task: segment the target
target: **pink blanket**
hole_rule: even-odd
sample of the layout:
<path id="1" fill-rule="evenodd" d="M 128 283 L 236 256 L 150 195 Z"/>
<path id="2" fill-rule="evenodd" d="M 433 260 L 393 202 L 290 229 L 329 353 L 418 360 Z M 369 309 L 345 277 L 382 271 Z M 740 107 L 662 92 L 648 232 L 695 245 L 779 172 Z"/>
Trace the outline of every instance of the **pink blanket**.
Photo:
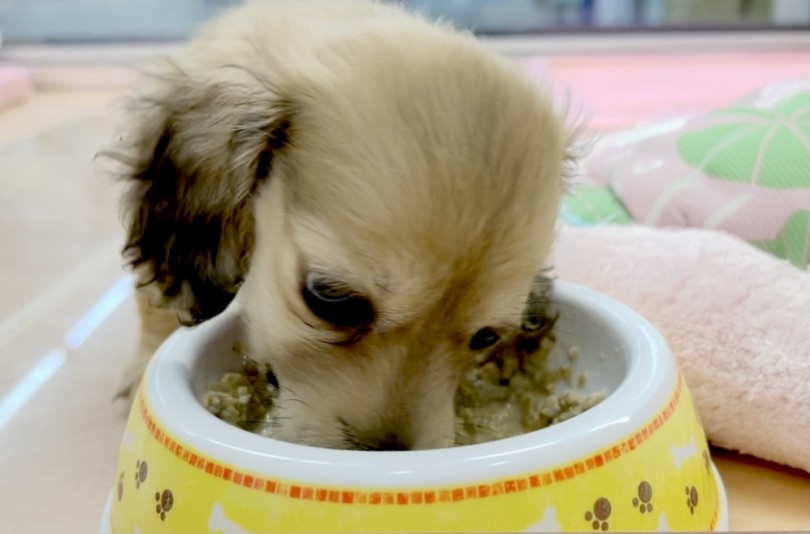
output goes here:
<path id="1" fill-rule="evenodd" d="M 629 305 L 653 323 L 667 339 L 691 389 L 709 439 L 719 446 L 810 471 L 810 272 L 802 271 L 733 237 L 718 232 L 699 230 L 670 230 L 658 228 L 605 226 L 585 228 L 563 227 L 557 246 L 555 264 L 557 277 L 597 289 Z"/>

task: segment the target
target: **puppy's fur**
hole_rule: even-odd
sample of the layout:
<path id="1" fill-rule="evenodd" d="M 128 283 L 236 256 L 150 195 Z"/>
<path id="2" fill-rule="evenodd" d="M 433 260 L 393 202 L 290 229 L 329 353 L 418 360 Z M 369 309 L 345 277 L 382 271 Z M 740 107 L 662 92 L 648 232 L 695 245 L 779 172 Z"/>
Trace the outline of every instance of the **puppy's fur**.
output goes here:
<path id="1" fill-rule="evenodd" d="M 461 376 L 477 355 L 469 346 L 477 331 L 488 326 L 503 337 L 516 333 L 534 279 L 543 267 L 552 243 L 568 147 L 566 128 L 545 95 L 503 60 L 483 50 L 473 37 L 408 14 L 400 7 L 362 0 L 267 0 L 237 8 L 207 26 L 177 59 L 157 65 L 138 96 L 117 156 L 125 163 L 127 244 L 125 250 L 153 304 L 173 311 L 150 308 L 140 296 L 144 328 L 140 357 L 127 371 L 125 389 L 130 391 L 158 343 L 175 327 L 173 312 L 185 323 L 197 323 L 220 313 L 238 293 L 245 311 L 249 355 L 272 365 L 283 390 L 278 403 L 278 438 L 332 448 L 419 449 L 447 446 L 454 440 L 453 397 Z M 314 314 L 303 297 L 309 272 L 370 304 L 372 313 L 360 324 L 336 326 Z"/>

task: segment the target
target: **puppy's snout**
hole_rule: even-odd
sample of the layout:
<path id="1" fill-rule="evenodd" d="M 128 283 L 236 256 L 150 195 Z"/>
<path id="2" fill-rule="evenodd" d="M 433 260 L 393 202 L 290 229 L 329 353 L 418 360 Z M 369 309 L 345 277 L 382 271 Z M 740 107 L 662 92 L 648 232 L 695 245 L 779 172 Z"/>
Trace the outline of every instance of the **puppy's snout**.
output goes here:
<path id="1" fill-rule="evenodd" d="M 380 439 L 375 447 L 370 450 L 383 451 L 402 451 L 409 450 L 413 447 L 407 442 L 410 440 L 403 440 L 397 433 L 390 433 L 383 436 L 381 440 Z"/>
<path id="2" fill-rule="evenodd" d="M 372 429 L 366 432 L 360 431 L 348 425 L 345 421 L 340 421 L 343 428 L 343 433 L 347 441 L 346 445 L 352 449 L 371 451 L 404 451 L 413 449 L 413 441 L 408 435 L 408 433 L 402 430 L 392 430 L 387 426 L 376 429 Z"/>

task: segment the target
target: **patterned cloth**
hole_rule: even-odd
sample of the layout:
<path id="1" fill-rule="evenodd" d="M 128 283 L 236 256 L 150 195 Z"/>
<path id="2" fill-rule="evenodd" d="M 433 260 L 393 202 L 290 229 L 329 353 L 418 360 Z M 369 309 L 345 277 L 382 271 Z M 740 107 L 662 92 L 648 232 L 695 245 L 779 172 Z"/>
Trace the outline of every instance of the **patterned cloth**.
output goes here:
<path id="1" fill-rule="evenodd" d="M 651 226 L 714 229 L 732 234 L 804 270 L 810 266 L 810 79 L 772 84 L 730 106 L 693 116 L 665 121 L 606 136 L 597 142 L 592 153 L 584 162 L 584 185 L 567 198 L 563 206 L 562 218 L 570 224 L 579 225 L 636 223 Z"/>

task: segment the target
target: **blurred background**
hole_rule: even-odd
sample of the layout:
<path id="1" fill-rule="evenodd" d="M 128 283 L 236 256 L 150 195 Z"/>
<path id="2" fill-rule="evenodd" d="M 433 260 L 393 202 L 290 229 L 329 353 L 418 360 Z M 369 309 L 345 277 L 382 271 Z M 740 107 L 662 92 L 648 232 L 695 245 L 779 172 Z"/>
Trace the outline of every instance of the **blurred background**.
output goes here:
<path id="1" fill-rule="evenodd" d="M 596 80 L 570 79 L 568 70 L 552 65 L 556 58 L 612 54 L 687 53 L 736 53 L 803 50 L 810 47 L 810 1 L 804 0 L 401 0 L 409 9 L 451 22 L 458 27 L 471 30 L 500 52 L 530 61 L 533 72 L 554 70 L 555 79 L 568 88 L 579 84 L 585 92 Z M 95 90 L 120 89 L 130 83 L 129 67 L 158 54 L 177 49 L 202 23 L 244 0 L 0 0 L 0 108 L 31 94 L 30 90 Z M 664 99 L 656 115 L 693 110 L 684 108 L 679 102 Z M 596 113 L 591 127 L 617 126 L 615 119 Z M 600 60 L 581 68 L 581 73 L 598 71 L 611 63 Z M 745 61 L 726 60 L 714 74 L 730 68 L 743 68 Z M 641 61 L 634 73 L 648 83 L 653 81 Z M 695 88 L 688 80 L 695 72 L 681 78 L 685 95 Z M 668 57 L 676 73 L 680 60 L 696 63 L 688 58 Z M 628 71 L 610 67 L 614 77 L 634 75 Z M 609 95 L 599 86 L 601 100 Z M 590 108 L 599 108 L 599 102 L 589 102 Z M 638 94 L 650 94 L 639 87 Z"/>
<path id="2" fill-rule="evenodd" d="M 810 28 L 810 7 L 805 0 L 405 0 L 409 6 L 437 17 L 442 17 L 483 34 L 508 34 L 619 31 L 741 29 Z M 129 41 L 174 41 L 184 39 L 202 22 L 239 0 L 1 0 L 0 5 L 0 23 L 6 43 L 104 42 Z"/>
<path id="3" fill-rule="evenodd" d="M 401 0 L 409 9 L 451 22 L 458 27 L 472 30 L 498 51 L 526 61 L 534 74 L 553 76 L 558 86 L 585 100 L 587 111 L 593 118 L 589 127 L 599 130 L 621 126 L 636 118 L 626 114 L 619 120 L 619 111 L 647 102 L 647 119 L 698 110 L 730 99 L 772 80 L 787 78 L 789 73 L 779 69 L 786 55 L 765 59 L 759 54 L 771 52 L 796 52 L 810 49 L 810 0 Z M 202 23 L 244 0 L 0 0 L 0 109 L 31 95 L 33 90 L 116 90 L 126 87 L 131 78 L 130 67 L 157 54 L 176 50 Z M 606 102 L 613 96 L 628 96 L 625 85 L 612 85 L 612 81 L 635 79 L 637 100 L 625 98 L 621 105 Z M 627 66 L 619 57 L 605 58 L 605 54 L 647 56 Z M 676 54 L 666 58 L 669 71 L 657 73 L 664 65 L 650 54 Z M 712 75 L 721 84 L 708 92 L 706 75 Z M 713 59 L 705 54 L 754 54 Z M 678 54 L 702 54 L 699 61 Z M 652 90 L 656 82 L 669 98 Z M 732 92 L 725 91 L 731 82 L 738 83 Z M 767 69 L 777 69 L 778 73 L 762 76 Z M 671 83 L 674 76 L 678 81 L 677 88 Z M 746 75 L 746 67 L 756 67 Z M 684 70 L 689 64 L 697 69 Z"/>

